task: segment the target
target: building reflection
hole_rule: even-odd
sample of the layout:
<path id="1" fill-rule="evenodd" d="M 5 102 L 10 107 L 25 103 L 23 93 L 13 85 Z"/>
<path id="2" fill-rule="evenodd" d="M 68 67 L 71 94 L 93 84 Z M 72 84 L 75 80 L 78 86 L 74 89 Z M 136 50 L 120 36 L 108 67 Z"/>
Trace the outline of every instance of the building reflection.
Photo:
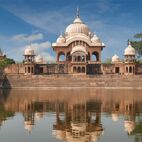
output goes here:
<path id="1" fill-rule="evenodd" d="M 101 102 L 97 102 L 93 101 L 95 102 L 87 102 L 83 104 L 71 104 L 73 105 L 64 104 L 65 111 L 64 116 L 63 118 L 62 113 L 62 112 L 60 109 L 60 104 L 56 104 L 56 122 L 53 126 L 53 133 L 56 138 L 59 139 L 70 142 L 74 141 L 81 142 L 85 142 L 96 141 L 101 136 L 103 132 L 103 128 L 101 122 Z"/>
<path id="2" fill-rule="evenodd" d="M 54 112 L 56 115 L 56 120 L 53 125 L 53 129 L 52 133 L 54 137 L 55 137 L 59 140 L 70 142 L 89 142 L 93 141 L 94 142 L 100 139 L 102 135 L 108 128 L 104 128 L 102 121 L 102 113 L 112 118 L 112 121 L 116 122 L 123 117 L 124 121 L 123 120 L 124 131 L 130 136 L 134 136 L 136 142 L 142 141 L 142 96 L 140 91 L 133 92 L 131 90 L 127 92 L 123 90 L 113 91 L 92 90 L 74 91 L 69 90 L 67 91 L 63 90 L 57 91 L 58 90 L 40 91 L 28 91 L 12 90 L 9 92 L 2 92 L 0 96 L 0 124 L 1 124 L 10 117 L 13 117 L 15 112 L 22 112 L 24 118 L 24 122 L 23 122 L 25 130 L 31 133 L 33 128 L 47 112 Z"/>

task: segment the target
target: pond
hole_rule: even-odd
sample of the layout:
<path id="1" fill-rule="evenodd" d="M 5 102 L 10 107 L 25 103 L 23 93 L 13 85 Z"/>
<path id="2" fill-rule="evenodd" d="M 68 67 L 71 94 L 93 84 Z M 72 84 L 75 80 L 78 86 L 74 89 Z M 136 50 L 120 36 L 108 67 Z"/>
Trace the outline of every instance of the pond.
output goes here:
<path id="1" fill-rule="evenodd" d="M 0 90 L 0 142 L 142 142 L 142 90 L 128 89 L 88 89 L 77 88 L 75 89 L 57 89 L 39 90 L 41 89 L 31 90 L 26 89 L 24 90 L 17 89 L 7 90 Z"/>

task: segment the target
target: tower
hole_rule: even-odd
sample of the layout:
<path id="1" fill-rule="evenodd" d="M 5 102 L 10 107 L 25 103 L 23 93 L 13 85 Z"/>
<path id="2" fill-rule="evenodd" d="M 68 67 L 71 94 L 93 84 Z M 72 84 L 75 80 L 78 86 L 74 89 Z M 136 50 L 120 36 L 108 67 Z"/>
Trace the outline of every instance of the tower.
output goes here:
<path id="1" fill-rule="evenodd" d="M 25 74 L 27 75 L 31 75 L 35 73 L 35 55 L 34 51 L 31 46 L 30 44 L 25 50 L 24 53 L 24 58 L 25 56 L 23 63 L 24 61 Z"/>
<path id="2" fill-rule="evenodd" d="M 130 42 L 129 41 L 128 46 L 125 50 L 124 53 L 124 57 L 125 71 L 126 76 L 127 75 L 131 75 L 135 74 L 135 57 L 136 53 L 134 48 L 132 47 Z"/>

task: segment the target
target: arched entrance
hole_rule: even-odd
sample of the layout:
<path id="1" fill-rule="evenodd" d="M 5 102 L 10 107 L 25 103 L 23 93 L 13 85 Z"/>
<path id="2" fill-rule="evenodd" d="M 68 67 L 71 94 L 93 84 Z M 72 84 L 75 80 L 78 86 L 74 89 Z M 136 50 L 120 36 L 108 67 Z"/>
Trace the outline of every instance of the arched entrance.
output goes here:
<path id="1" fill-rule="evenodd" d="M 132 67 L 130 65 L 129 69 L 129 73 L 132 73 Z"/>
<path id="2" fill-rule="evenodd" d="M 65 61 L 66 60 L 65 53 L 64 52 L 60 52 L 58 55 L 58 61 Z"/>
<path id="3" fill-rule="evenodd" d="M 91 60 L 94 61 L 99 61 L 99 53 L 95 51 L 91 53 L 93 54 L 92 55 Z"/>
<path id="4" fill-rule="evenodd" d="M 82 67 L 82 73 L 85 73 L 85 67 Z"/>

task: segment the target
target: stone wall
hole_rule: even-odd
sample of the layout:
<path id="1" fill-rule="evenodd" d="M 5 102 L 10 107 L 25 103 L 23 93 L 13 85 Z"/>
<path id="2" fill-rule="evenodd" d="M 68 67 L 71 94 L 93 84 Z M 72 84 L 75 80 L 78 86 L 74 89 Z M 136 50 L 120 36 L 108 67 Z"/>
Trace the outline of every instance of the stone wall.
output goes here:
<path id="1" fill-rule="evenodd" d="M 17 75 L 12 74 L 6 76 L 4 81 L 3 83 L 3 87 L 6 88 L 35 88 L 42 87 L 40 88 L 60 87 L 64 88 L 65 87 L 84 87 L 82 88 L 89 87 L 111 87 L 109 88 L 115 87 L 115 88 L 119 87 L 123 87 L 142 88 L 142 75 L 134 75 L 130 76 L 122 75 L 80 75 L 62 74 L 46 75 Z"/>
<path id="2" fill-rule="evenodd" d="M 102 64 L 101 69 L 103 74 L 113 74 L 114 73 L 114 69 L 115 65 L 113 64 Z"/>
<path id="3" fill-rule="evenodd" d="M 5 68 L 4 72 L 7 74 L 24 74 L 25 70 L 24 68 L 24 64 L 11 64 L 13 65 L 9 65 L 9 66 Z"/>

